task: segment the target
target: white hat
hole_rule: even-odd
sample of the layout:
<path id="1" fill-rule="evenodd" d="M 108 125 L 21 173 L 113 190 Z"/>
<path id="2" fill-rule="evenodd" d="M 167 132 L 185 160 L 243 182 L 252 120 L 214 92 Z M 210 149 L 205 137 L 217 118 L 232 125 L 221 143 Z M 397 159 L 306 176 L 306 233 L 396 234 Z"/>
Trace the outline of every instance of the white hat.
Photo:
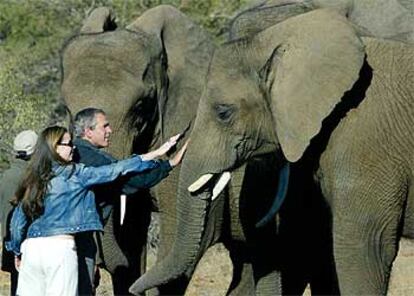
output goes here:
<path id="1" fill-rule="evenodd" d="M 32 130 L 26 130 L 21 132 L 16 136 L 14 140 L 13 149 L 17 152 L 26 152 L 27 155 L 31 155 L 34 151 L 34 148 L 36 144 L 38 137 L 36 133 Z"/>

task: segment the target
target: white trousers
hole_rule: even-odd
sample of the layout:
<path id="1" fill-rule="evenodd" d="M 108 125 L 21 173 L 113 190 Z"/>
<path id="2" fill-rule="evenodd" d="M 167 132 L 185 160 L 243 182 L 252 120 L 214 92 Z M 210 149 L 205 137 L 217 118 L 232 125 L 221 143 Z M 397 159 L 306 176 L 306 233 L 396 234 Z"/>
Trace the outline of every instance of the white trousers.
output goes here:
<path id="1" fill-rule="evenodd" d="M 22 252 L 22 257 L 18 279 L 17 296 L 74 296 L 78 295 L 78 266 L 76 249 L 74 239 L 50 236 L 50 237 L 29 238 L 24 241 L 21 248 Z"/>

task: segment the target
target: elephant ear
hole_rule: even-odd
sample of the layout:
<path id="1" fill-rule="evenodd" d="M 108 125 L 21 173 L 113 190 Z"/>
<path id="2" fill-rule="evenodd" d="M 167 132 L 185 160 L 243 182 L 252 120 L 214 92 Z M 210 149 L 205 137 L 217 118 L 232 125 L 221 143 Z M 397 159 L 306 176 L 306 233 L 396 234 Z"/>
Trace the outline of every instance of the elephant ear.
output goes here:
<path id="1" fill-rule="evenodd" d="M 105 7 L 100 7 L 93 10 L 85 21 L 80 31 L 81 34 L 85 34 L 102 33 L 106 31 L 111 31 L 115 30 L 117 26 L 109 8 Z"/>
<path id="2" fill-rule="evenodd" d="M 363 44 L 345 18 L 329 9 L 320 9 L 287 20 L 264 31 L 257 36 L 253 43 L 260 48 L 259 60 L 266 61 L 266 65 L 262 71 L 266 86 L 270 94 L 272 110 L 277 136 L 283 152 L 289 161 L 294 162 L 300 159 L 313 137 L 320 131 L 323 121 L 340 101 L 346 91 L 351 89 L 354 83 L 358 79 L 360 70 L 364 61 L 364 48 Z"/>
<path id="3" fill-rule="evenodd" d="M 180 100 L 170 100 L 167 107 L 173 110 L 187 110 L 193 108 L 192 112 L 184 112 L 190 114 L 195 114 L 208 69 L 208 66 L 214 50 L 214 43 L 208 34 L 200 27 L 185 15 L 174 7 L 167 5 L 161 5 L 146 11 L 134 22 L 127 27 L 128 30 L 137 31 L 143 31 L 148 34 L 157 38 L 162 49 L 161 58 L 164 76 L 161 75 L 161 90 L 159 106 L 161 114 L 169 113 L 169 110 L 163 110 L 166 108 L 168 96 L 178 96 Z M 188 124 L 188 119 L 177 118 L 176 125 L 178 129 L 184 129 Z M 163 125 L 161 119 L 161 133 L 163 133 Z"/>
<path id="4" fill-rule="evenodd" d="M 266 1 L 253 2 L 253 5 L 249 4 L 234 16 L 226 29 L 227 39 L 229 41 L 235 40 L 252 36 L 267 28 L 283 21 L 291 17 L 313 10 L 314 8 L 311 1 L 295 0 L 268 0 Z"/>

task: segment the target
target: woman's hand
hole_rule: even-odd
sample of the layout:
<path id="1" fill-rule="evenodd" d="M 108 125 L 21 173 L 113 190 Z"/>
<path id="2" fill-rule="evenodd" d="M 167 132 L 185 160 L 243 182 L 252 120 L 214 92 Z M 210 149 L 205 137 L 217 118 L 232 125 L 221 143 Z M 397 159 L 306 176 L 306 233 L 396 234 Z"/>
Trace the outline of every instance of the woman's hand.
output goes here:
<path id="1" fill-rule="evenodd" d="M 181 163 L 183 157 L 186 151 L 189 142 L 189 138 L 184 144 L 182 148 L 176 153 L 174 157 L 169 160 L 171 167 L 174 167 Z"/>
<path id="2" fill-rule="evenodd" d="M 154 151 L 158 151 L 156 152 L 160 154 L 158 155 L 161 156 L 167 153 L 172 147 L 176 145 L 177 141 L 181 135 L 179 134 L 176 135 L 172 137 L 159 148 L 156 150 Z"/>
<path id="3" fill-rule="evenodd" d="M 20 271 L 20 267 L 21 261 L 20 257 L 16 256 L 14 258 L 14 264 L 15 268 L 18 272 Z"/>
<path id="4" fill-rule="evenodd" d="M 146 161 L 151 160 L 155 158 L 159 157 L 167 153 L 172 147 L 176 145 L 178 138 L 179 140 L 180 134 L 178 134 L 172 137 L 166 142 L 157 149 L 142 155 L 141 156 L 142 160 Z"/>

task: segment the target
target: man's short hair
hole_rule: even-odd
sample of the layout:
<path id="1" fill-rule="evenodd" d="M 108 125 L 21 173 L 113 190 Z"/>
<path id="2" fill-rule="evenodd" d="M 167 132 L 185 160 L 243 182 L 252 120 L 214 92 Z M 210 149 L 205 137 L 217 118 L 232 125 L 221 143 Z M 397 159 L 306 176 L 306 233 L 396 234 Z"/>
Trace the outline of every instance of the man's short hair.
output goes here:
<path id="1" fill-rule="evenodd" d="M 74 120 L 73 124 L 73 128 L 74 132 L 77 137 L 83 137 L 86 129 L 89 128 L 89 129 L 93 129 L 95 128 L 97 123 L 96 120 L 96 116 L 97 114 L 101 114 L 106 115 L 104 111 L 102 109 L 96 108 L 90 108 L 92 107 L 83 109 L 76 114 Z"/>

